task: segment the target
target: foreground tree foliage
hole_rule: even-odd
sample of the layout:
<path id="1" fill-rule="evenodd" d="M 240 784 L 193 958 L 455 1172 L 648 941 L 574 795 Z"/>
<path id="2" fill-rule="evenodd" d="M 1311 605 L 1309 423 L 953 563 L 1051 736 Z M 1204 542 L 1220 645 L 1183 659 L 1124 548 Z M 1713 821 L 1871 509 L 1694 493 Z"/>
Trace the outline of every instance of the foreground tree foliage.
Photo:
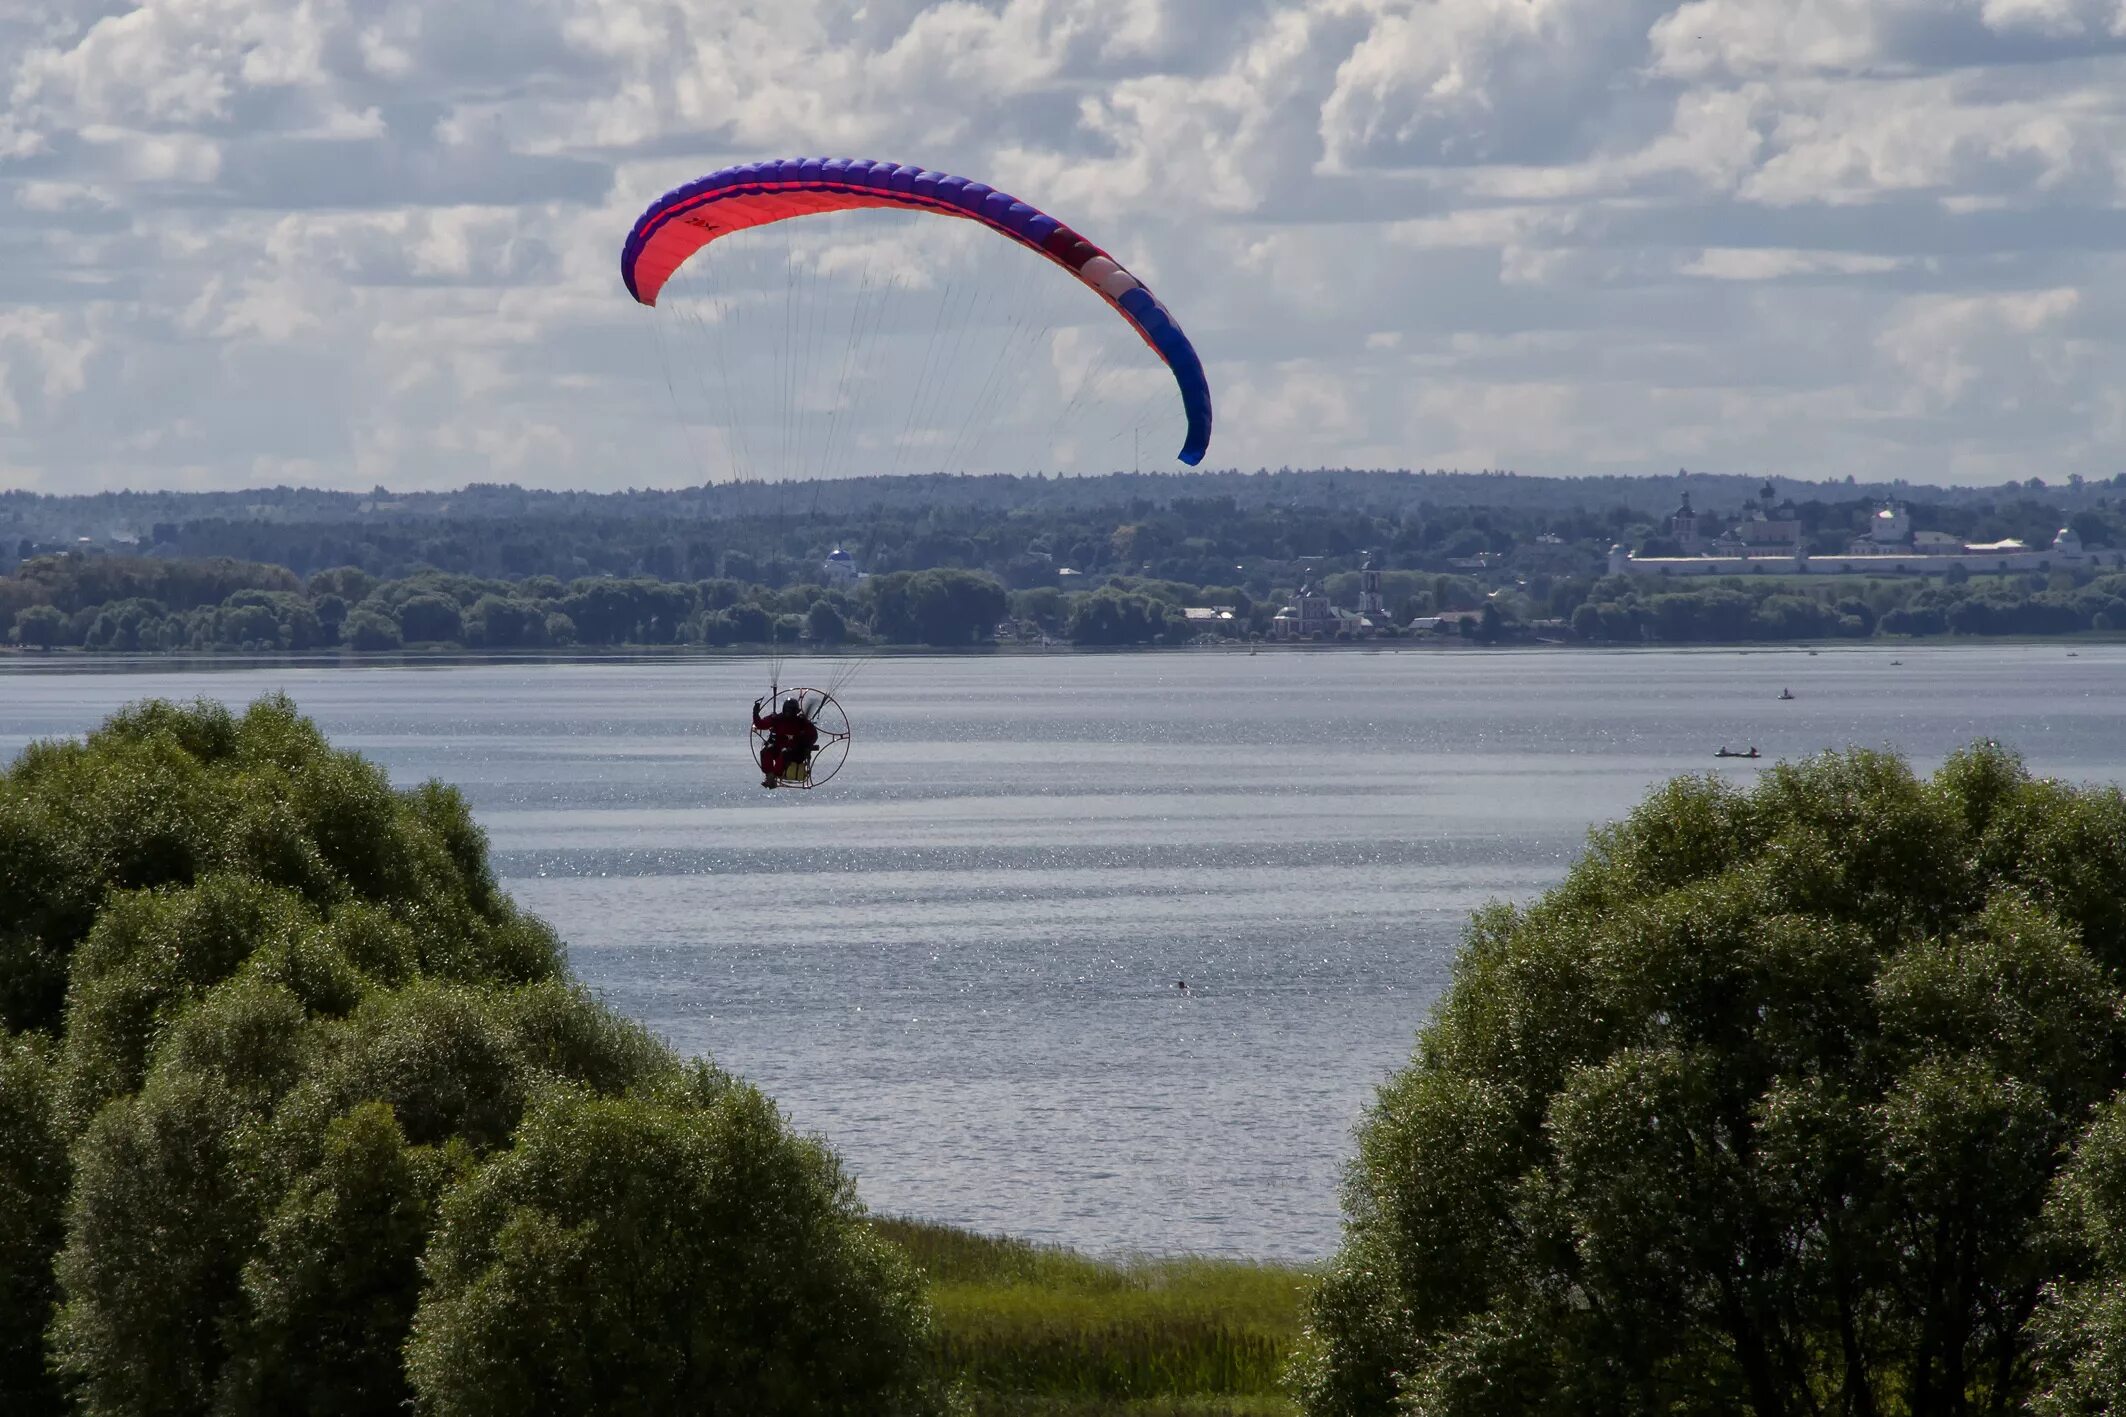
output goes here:
<path id="1" fill-rule="evenodd" d="M 1385 1087 L 1365 1126 L 1347 1189 L 1347 1243 L 1314 1301 L 1310 1345 L 1297 1377 L 1312 1414 L 1698 1412 L 1902 1414 L 2115 1411 L 2126 1371 L 2126 1128 L 2117 1094 L 2126 1057 L 2126 799 L 2030 779 L 2010 755 L 1981 745 L 1921 782 L 1894 758 L 1860 751 L 1772 769 L 1747 793 L 1707 779 L 1674 782 L 1595 843 L 1565 883 L 1533 906 L 1484 912 L 1410 1067 Z"/>
<path id="2" fill-rule="evenodd" d="M 265 700 L 245 714 L 153 704 L 117 716 L 85 743 L 34 746 L 0 778 L 0 1203 L 0 1409 L 9 1413 L 560 1412 L 898 1412 L 934 1405 L 918 1374 L 926 1324 L 907 1268 L 873 1241 L 831 1155 L 789 1133 L 770 1104 L 743 1083 L 672 1053 L 568 984 L 556 940 L 494 888 L 482 836 L 455 792 L 434 785 L 397 793 L 374 766 L 330 748 L 285 700 Z"/>
<path id="3" fill-rule="evenodd" d="M 913 1403 L 894 1394 L 900 1377 L 919 1362 L 920 1315 L 899 1276 L 905 1261 L 883 1241 L 843 1234 L 852 1191 L 822 1148 L 787 1145 L 774 1110 L 758 1094 L 702 1074 L 658 1095 L 618 1099 L 554 1092 L 524 1121 L 514 1149 L 451 1193 L 429 1261 L 432 1284 L 417 1325 L 412 1369 L 430 1410 L 443 1415 L 734 1411 L 733 1395 L 746 1394 L 745 1411 L 824 1414 L 846 1411 L 850 1392 L 876 1394 L 865 1412 L 906 1412 Z M 597 1346 L 575 1340 L 584 1331 L 606 1336 Z"/>

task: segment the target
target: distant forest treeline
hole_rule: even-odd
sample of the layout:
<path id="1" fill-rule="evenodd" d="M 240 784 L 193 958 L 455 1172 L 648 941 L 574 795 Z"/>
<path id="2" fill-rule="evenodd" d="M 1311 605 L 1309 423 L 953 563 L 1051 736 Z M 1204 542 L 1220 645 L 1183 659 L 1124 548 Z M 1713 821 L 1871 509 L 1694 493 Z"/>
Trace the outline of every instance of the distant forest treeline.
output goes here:
<path id="1" fill-rule="evenodd" d="M 35 559 L 0 580 L 0 623 L 17 646 L 117 652 L 297 652 L 339 648 L 368 652 L 419 646 L 512 650 L 581 646 L 828 647 L 851 643 L 965 648 L 1006 639 L 1054 639 L 1084 646 L 1172 645 L 1263 636 L 1279 603 L 1239 588 L 1115 576 L 1087 590 L 1008 589 L 991 574 L 953 569 L 887 573 L 846 589 L 810 584 L 775 587 L 722 578 L 696 582 L 614 577 L 493 579 L 432 572 L 386 581 L 346 566 L 301 579 L 285 568 L 230 560 L 199 561 L 69 554 Z M 1382 577 L 1392 636 L 1454 635 L 1487 644 L 1544 638 L 1596 643 L 1717 643 L 1906 635 L 2037 635 L 2126 630 L 2126 574 L 2055 573 L 1948 581 L 1725 579 L 1674 591 L 1638 578 L 1535 575 L 1510 588 L 1490 589 L 1474 577 L 1387 571 Z M 1356 601 L 1358 575 L 1347 572 L 1325 578 L 1325 589 L 1341 604 Z M 1230 618 L 1191 622 L 1185 610 L 1204 604 L 1230 608 Z M 1437 627 L 1411 628 L 1420 616 L 1445 617 Z"/>
<path id="2" fill-rule="evenodd" d="M 1710 517 L 1739 508 L 1760 486 L 1738 478 L 1548 479 L 1498 475 L 1328 472 L 1094 478 L 914 477 L 825 483 L 720 485 L 684 490 L 585 495 L 476 484 L 456 493 L 346 493 L 277 489 L 238 493 L 114 493 L 72 498 L 0 493 L 0 567 L 85 544 L 162 557 L 235 559 L 284 566 L 302 576 L 346 565 L 387 580 L 433 571 L 493 578 L 614 576 L 693 582 L 722 578 L 781 589 L 817 579 L 825 553 L 841 545 L 870 573 L 948 568 L 987 572 L 1014 590 L 1057 584 L 1064 571 L 1243 587 L 1261 600 L 1314 571 L 1352 570 L 1370 549 L 1391 569 L 1454 573 L 1485 557 L 1500 571 L 1596 574 L 1611 543 L 1637 547 L 1663 534 L 1682 490 Z M 1772 480 L 1776 495 L 1792 499 L 1812 551 L 1840 552 L 1888 494 L 1911 503 L 1915 527 L 1989 540 L 2016 536 L 2041 546 L 2070 521 L 2090 545 L 2126 544 L 2126 481 L 1976 490 L 1815 485 Z"/>
<path id="3" fill-rule="evenodd" d="M 1112 507 L 1228 499 L 1241 509 L 1317 507 L 1366 512 L 1399 512 L 1418 505 L 1507 509 L 1545 516 L 1576 510 L 1618 508 L 1645 520 L 1666 515 L 1685 491 L 1706 510 L 1737 505 L 1769 481 L 1782 501 L 1878 503 L 1887 496 L 1951 508 L 2004 504 L 2030 494 L 2073 510 L 2126 491 L 2126 472 L 2109 479 L 2031 479 L 1990 488 L 1690 473 L 1653 476 L 1561 478 L 1487 472 L 1283 468 L 1251 472 L 1117 473 L 1104 476 L 918 475 L 794 483 L 760 481 L 610 492 L 554 491 L 483 482 L 448 491 L 334 491 L 282 486 L 221 492 L 133 491 L 63 495 L 0 491 L 0 528 L 17 527 L 31 535 L 99 536 L 124 527 L 144 534 L 152 524 L 215 520 L 299 523 L 452 519 L 479 523 L 518 518 L 562 520 L 649 520 L 677 523 L 798 515 L 856 519 L 884 512 L 1081 512 Z"/>
<path id="4" fill-rule="evenodd" d="M 1692 642 L 1946 633 L 2043 634 L 2126 627 L 2121 578 L 2088 572 L 1936 582 L 1761 578 L 1676 588 L 1604 576 L 1607 548 L 1658 539 L 1682 484 L 1709 515 L 1738 507 L 1759 488 L 1740 479 L 1546 479 L 1493 475 L 1320 472 L 1098 478 L 906 478 L 590 495 L 479 485 L 454 494 L 352 494 L 289 490 L 204 494 L 147 493 L 65 498 L 0 493 L 0 632 L 18 644 L 130 651 L 380 649 L 431 643 L 502 649 L 576 645 L 979 644 L 1002 632 L 1102 645 L 1182 642 L 1200 635 L 1258 635 L 1301 583 L 1314 582 L 1338 607 L 1356 607 L 1362 560 L 1379 558 L 1391 629 L 1421 616 L 1465 614 L 1470 637 Z M 1918 529 L 2044 545 L 2065 524 L 2092 546 L 2126 546 L 2126 488 L 2077 480 L 2063 487 L 1903 491 Z M 1867 526 L 1882 489 L 1774 482 L 1792 495 L 1808 548 L 1835 553 Z M 845 547 L 869 575 L 859 585 L 827 584 L 826 555 Z M 1190 623 L 1184 609 L 1229 607 L 1230 619 Z"/>

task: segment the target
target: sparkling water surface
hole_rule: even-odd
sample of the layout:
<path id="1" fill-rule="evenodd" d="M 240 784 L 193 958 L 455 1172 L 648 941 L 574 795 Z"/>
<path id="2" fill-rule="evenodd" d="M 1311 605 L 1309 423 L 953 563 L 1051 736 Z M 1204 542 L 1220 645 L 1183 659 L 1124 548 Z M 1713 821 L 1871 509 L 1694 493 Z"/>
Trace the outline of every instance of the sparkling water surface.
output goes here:
<path id="1" fill-rule="evenodd" d="M 487 829 L 505 886 L 567 939 L 572 967 L 593 989 L 688 1053 L 701 1053 L 761 1084 L 800 1126 L 831 1138 L 872 1207 L 1108 1252 L 1182 1250 L 1311 1260 L 1336 1244 L 1338 1180 L 1361 1109 L 1410 1048 L 1476 906 L 1533 897 L 1565 873 L 1593 824 L 1616 817 L 1667 776 L 1712 770 L 1747 782 L 1762 764 L 1712 759 L 1721 744 L 1782 758 L 1850 744 L 1898 748 L 1925 770 L 1974 737 L 2006 740 L 2038 771 L 2087 782 L 2126 778 L 2126 647 L 1871 647 L 1805 652 L 1360 651 L 877 659 L 862 663 L 843 694 L 856 734 L 848 767 L 823 791 L 764 793 L 746 761 L 743 714 L 768 674 L 763 662 L 734 659 L 419 667 L 46 668 L 19 660 L 0 670 L 0 757 L 36 737 L 79 734 L 120 704 L 150 696 L 247 701 L 285 690 L 334 740 L 380 761 L 401 786 L 434 776 L 461 786 Z M 792 660 L 784 675 L 819 681 L 848 665 Z"/>

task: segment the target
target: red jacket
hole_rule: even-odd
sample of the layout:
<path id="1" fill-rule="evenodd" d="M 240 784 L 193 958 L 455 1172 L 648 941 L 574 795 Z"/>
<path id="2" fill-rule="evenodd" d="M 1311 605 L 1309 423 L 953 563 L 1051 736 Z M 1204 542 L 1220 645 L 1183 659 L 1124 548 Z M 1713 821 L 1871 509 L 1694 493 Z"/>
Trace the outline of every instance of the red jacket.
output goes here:
<path id="1" fill-rule="evenodd" d="M 816 726 L 800 713 L 794 714 L 779 710 L 775 713 L 765 716 L 756 713 L 753 718 L 753 728 L 771 734 L 785 747 L 799 751 L 807 751 L 816 747 L 819 736 Z"/>

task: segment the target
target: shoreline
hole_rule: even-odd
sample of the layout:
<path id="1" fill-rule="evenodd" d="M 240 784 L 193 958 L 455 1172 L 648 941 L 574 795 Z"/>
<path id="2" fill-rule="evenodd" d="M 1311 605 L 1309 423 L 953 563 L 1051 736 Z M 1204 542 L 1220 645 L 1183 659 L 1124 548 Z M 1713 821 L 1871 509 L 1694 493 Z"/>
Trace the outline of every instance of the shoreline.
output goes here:
<path id="1" fill-rule="evenodd" d="M 1556 653 L 1798 655 L 1923 652 L 1993 647 L 2008 648 L 2126 646 L 2126 633 L 2091 631 L 2059 636 L 1932 636 L 1905 640 L 1719 641 L 1615 643 L 1546 641 L 1485 646 L 1461 641 L 1391 641 L 1153 646 L 1096 646 L 1000 644 L 962 648 L 912 645 L 843 647 L 839 649 L 710 648 L 702 646 L 630 646 L 560 650 L 493 651 L 456 648 L 384 651 L 227 652 L 98 652 L 73 648 L 38 650 L 0 644 L 0 673 L 134 673 L 158 670 L 237 670 L 262 668 L 431 669 L 502 665 L 557 666 L 693 663 L 1014 658 L 1280 654 L 1466 654 L 1515 655 Z"/>

